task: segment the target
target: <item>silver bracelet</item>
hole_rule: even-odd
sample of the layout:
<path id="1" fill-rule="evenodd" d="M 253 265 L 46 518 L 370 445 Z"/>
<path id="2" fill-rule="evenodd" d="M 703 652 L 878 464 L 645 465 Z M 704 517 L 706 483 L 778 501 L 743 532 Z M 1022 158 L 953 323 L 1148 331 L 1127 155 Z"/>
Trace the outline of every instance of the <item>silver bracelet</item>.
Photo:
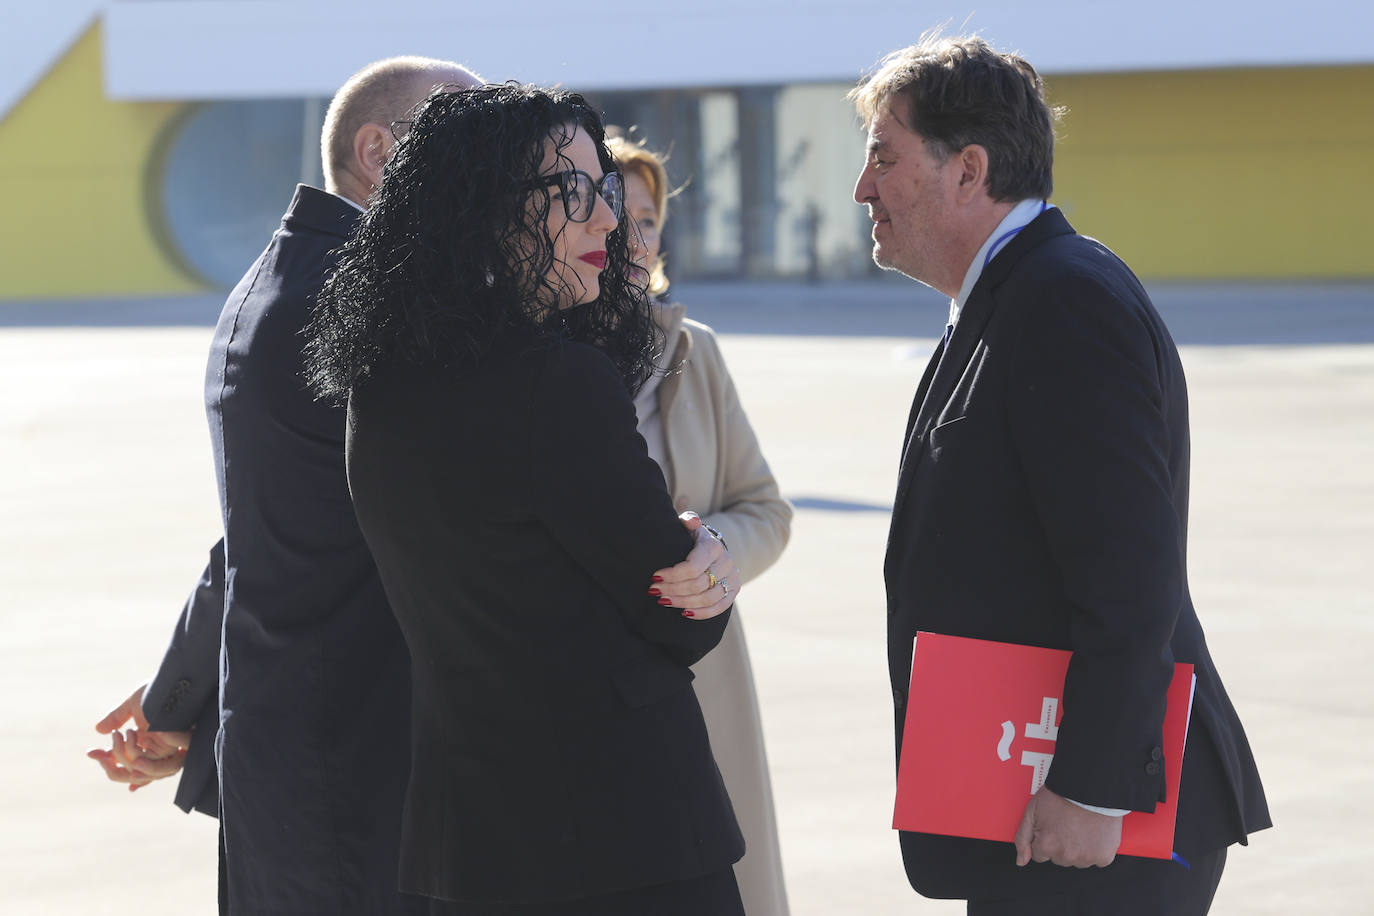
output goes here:
<path id="1" fill-rule="evenodd" d="M 728 544 L 718 530 L 709 524 L 703 522 L 703 528 L 709 532 L 715 539 L 719 540 L 724 547 L 728 550 Z"/>

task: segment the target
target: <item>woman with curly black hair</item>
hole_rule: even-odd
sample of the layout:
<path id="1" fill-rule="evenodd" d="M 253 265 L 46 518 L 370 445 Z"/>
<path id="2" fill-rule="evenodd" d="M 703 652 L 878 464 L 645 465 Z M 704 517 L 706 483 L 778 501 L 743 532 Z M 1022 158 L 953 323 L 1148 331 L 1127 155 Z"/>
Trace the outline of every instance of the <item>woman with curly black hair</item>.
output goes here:
<path id="1" fill-rule="evenodd" d="M 413 658 L 413 757 L 400 868 L 401 890 L 434 898 L 431 912 L 449 914 L 673 914 L 709 916 L 743 913 L 731 868 L 744 846 L 709 746 L 688 667 L 721 640 L 733 601 L 738 572 L 720 540 L 694 519 L 679 522 L 659 471 L 637 433 L 631 393 L 651 372 L 653 329 L 643 288 L 634 274 L 622 221 L 623 191 L 597 115 L 575 94 L 510 84 L 432 95 L 414 115 L 366 215 L 321 296 L 309 334 L 314 384 L 324 396 L 349 397 L 348 472 L 357 514 Z"/>

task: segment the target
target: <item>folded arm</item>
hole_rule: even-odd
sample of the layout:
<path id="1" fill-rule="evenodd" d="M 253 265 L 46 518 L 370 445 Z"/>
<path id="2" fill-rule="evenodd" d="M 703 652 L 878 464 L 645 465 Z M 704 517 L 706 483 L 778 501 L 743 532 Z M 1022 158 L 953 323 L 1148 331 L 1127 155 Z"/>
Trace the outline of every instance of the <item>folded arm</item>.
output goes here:
<path id="1" fill-rule="evenodd" d="M 532 509 L 553 535 L 611 597 L 629 628 L 685 665 L 693 663 L 716 645 L 723 633 L 729 613 L 690 618 L 649 593 L 655 571 L 671 568 L 686 558 L 697 542 L 675 514 L 661 473 L 637 431 L 633 403 L 608 358 L 589 347 L 569 343 L 556 354 L 538 388 L 533 416 L 530 493 Z"/>
<path id="2" fill-rule="evenodd" d="M 793 508 L 781 495 L 778 485 L 763 454 L 713 334 L 702 333 L 693 335 L 703 368 L 710 367 L 718 376 L 712 383 L 720 386 L 718 415 L 715 423 L 718 443 L 717 478 L 720 482 L 718 504 L 710 509 L 705 520 L 723 536 L 738 567 L 739 584 L 750 581 L 775 563 L 789 540 Z"/>

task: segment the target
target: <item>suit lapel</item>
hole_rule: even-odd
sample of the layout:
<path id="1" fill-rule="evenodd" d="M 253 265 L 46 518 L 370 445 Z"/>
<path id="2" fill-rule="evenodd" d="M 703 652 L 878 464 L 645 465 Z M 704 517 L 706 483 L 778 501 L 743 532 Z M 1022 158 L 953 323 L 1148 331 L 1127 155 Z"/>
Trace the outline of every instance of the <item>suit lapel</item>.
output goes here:
<path id="1" fill-rule="evenodd" d="M 900 458 L 899 467 L 905 464 L 907 459 L 907 450 L 912 439 L 912 432 L 916 427 L 921 408 L 944 353 L 945 341 L 941 339 L 931 357 L 920 381 L 910 409 L 903 440 L 903 450 Z"/>
<path id="2" fill-rule="evenodd" d="M 909 419 L 907 438 L 900 467 L 897 493 L 894 501 L 893 518 L 899 517 L 918 465 L 924 455 L 927 435 L 935 420 L 940 416 L 981 339 L 983 330 L 994 309 L 995 300 L 980 281 L 971 294 L 962 311 L 947 348 L 938 348 L 924 376 L 913 405 L 913 418 Z"/>
<path id="3" fill-rule="evenodd" d="M 1057 208 L 1046 211 L 1025 227 L 993 260 L 981 274 L 961 312 L 947 348 L 938 347 L 918 389 L 909 419 L 893 512 L 893 534 L 917 468 L 923 456 L 928 432 L 942 414 L 982 340 L 984 329 L 995 311 L 998 300 L 993 294 L 1025 254 L 1047 239 L 1074 231 Z"/>

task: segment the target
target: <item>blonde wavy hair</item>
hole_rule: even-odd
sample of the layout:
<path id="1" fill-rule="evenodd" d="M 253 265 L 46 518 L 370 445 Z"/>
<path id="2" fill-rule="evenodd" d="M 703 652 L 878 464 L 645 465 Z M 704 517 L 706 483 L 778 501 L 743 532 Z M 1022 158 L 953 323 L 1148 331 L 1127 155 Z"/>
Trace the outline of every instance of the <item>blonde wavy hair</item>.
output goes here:
<path id="1" fill-rule="evenodd" d="M 665 165 L 665 157 L 647 148 L 643 140 L 633 141 L 622 135 L 607 136 L 606 144 L 624 174 L 634 173 L 646 182 L 656 207 L 660 233 L 667 219 L 667 203 L 672 194 Z M 669 284 L 665 271 L 664 259 L 660 253 L 651 268 L 648 292 L 651 296 L 660 296 L 667 292 Z M 608 132 L 616 129 L 611 127 Z"/>

